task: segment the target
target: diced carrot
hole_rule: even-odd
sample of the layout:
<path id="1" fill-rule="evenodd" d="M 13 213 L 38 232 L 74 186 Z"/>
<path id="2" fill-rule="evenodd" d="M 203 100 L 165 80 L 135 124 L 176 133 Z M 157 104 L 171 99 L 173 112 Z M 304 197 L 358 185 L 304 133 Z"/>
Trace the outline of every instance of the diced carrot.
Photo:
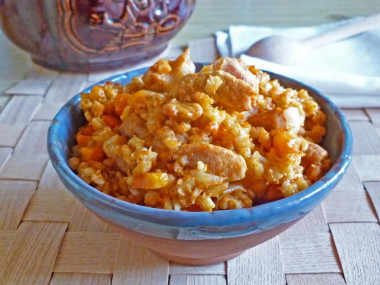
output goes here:
<path id="1" fill-rule="evenodd" d="M 121 119 L 115 116 L 109 115 L 102 115 L 102 117 L 101 117 L 104 123 L 112 129 L 119 126 L 121 123 Z"/>
<path id="2" fill-rule="evenodd" d="M 79 133 L 83 135 L 90 136 L 93 134 L 94 130 L 92 126 L 91 125 L 87 125 L 83 127 L 79 130 L 78 134 Z"/>
<path id="3" fill-rule="evenodd" d="M 175 171 L 174 170 L 174 164 L 170 163 L 165 164 L 167 165 L 167 169 L 171 172 Z"/>
<path id="4" fill-rule="evenodd" d="M 100 162 L 104 160 L 104 157 L 105 155 L 103 151 L 102 147 L 94 146 L 90 147 L 84 147 L 80 148 L 80 151 L 83 161 L 87 162 L 94 161 L 98 161 Z"/>
<path id="5" fill-rule="evenodd" d="M 137 176 L 133 178 L 133 183 L 132 187 L 134 188 L 141 189 L 158 189 L 167 186 L 169 182 L 169 178 L 167 173 L 157 173 L 151 172 L 149 173 L 144 174 L 146 175 Z"/>
<path id="6" fill-rule="evenodd" d="M 131 96 L 130 94 L 122 93 L 116 96 L 114 101 L 115 111 L 118 115 L 120 115 L 122 114 L 124 109 L 128 104 L 128 100 Z"/>
<path id="7" fill-rule="evenodd" d="M 83 147 L 87 146 L 88 142 L 91 140 L 91 136 L 89 136 L 78 133 L 76 137 L 77 142 L 79 146 L 79 147 Z"/>
<path id="8" fill-rule="evenodd" d="M 114 114 L 116 115 L 115 109 L 114 102 L 109 100 L 110 101 L 107 101 L 104 103 L 105 107 L 104 113 L 109 114 Z"/>
<path id="9" fill-rule="evenodd" d="M 298 147 L 299 145 L 297 144 L 299 141 L 296 136 L 289 132 L 287 132 L 280 130 L 274 135 L 273 140 L 273 147 L 276 153 L 279 157 L 283 156 L 285 154 L 292 153 L 296 153 L 294 152 L 298 151 Z"/>
<path id="10" fill-rule="evenodd" d="M 198 205 L 193 204 L 189 206 L 184 210 L 191 212 L 199 212 L 203 211 L 201 207 Z"/>
<path id="11" fill-rule="evenodd" d="M 144 90 L 140 90 L 132 94 L 128 99 L 128 104 L 132 106 L 141 105 L 146 105 L 147 101 L 146 102 L 145 94 L 148 92 Z"/>

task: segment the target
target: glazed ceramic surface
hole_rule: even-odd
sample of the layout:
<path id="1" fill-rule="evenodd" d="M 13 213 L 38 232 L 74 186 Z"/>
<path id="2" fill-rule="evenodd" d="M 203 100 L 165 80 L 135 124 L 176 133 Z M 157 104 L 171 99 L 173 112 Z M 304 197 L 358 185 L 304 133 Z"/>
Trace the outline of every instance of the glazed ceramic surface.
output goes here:
<path id="1" fill-rule="evenodd" d="M 79 107 L 80 98 L 79 94 L 72 98 L 58 113 L 51 124 L 48 135 L 48 149 L 51 161 L 59 176 L 67 188 L 81 202 L 89 209 L 105 221 L 117 227 L 131 238 L 156 251 L 162 255 L 172 260 L 190 264 L 206 264 L 218 262 L 228 259 L 244 250 L 271 238 L 286 229 L 293 223 L 315 208 L 329 193 L 341 179 L 350 163 L 352 150 L 352 136 L 347 122 L 341 111 L 327 98 L 317 91 L 298 82 L 269 72 L 272 78 L 277 78 L 283 85 L 296 89 L 306 88 L 309 92 L 322 107 L 327 116 L 327 133 L 323 143 L 333 161 L 333 166 L 324 177 L 305 190 L 292 196 L 276 201 L 246 209 L 230 210 L 211 212 L 184 212 L 164 210 L 135 205 L 106 195 L 82 181 L 68 166 L 67 160 L 70 155 L 70 150 L 74 143 L 74 135 L 85 122 L 83 115 Z M 126 84 L 134 77 L 147 71 L 140 69 L 125 74 L 117 75 L 95 85 L 110 81 Z M 210 252 L 209 248 L 217 246 L 220 250 Z M 90 92 L 91 86 L 82 92 Z"/>
<path id="2" fill-rule="evenodd" d="M 26 0 L 0 0 L 0 25 L 9 39 L 19 47 L 31 54 L 33 61 L 50 68 L 62 70 L 70 70 L 83 72 L 127 66 L 142 62 L 159 54 L 165 49 L 170 39 L 181 29 L 192 13 L 196 0 L 43 0 L 32 1 Z"/>

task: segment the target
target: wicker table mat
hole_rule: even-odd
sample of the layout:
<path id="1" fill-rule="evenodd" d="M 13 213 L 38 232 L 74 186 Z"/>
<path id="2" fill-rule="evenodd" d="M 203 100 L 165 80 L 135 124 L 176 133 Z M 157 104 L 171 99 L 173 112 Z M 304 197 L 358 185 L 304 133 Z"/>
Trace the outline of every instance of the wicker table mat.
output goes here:
<path id="1" fill-rule="evenodd" d="M 79 204 L 60 182 L 48 159 L 46 147 L 46 133 L 51 120 L 62 104 L 86 86 L 118 72 L 91 74 L 74 74 L 54 72 L 34 65 L 26 78 L 18 82 L 5 92 L 11 97 L 0 113 L 0 284 L 200 284 L 380 284 L 380 109 L 364 109 L 344 110 L 354 134 L 354 158 L 348 172 L 338 186 L 322 204 L 297 224 L 276 238 L 249 250 L 233 260 L 210 266 L 186 266 L 172 263 L 156 255 L 149 250 L 132 242 L 100 221 Z M 190 42 L 194 61 L 211 61 L 216 51 L 204 49 L 211 39 Z M 168 52 L 172 55 L 178 54 L 180 50 L 172 49 Z"/>

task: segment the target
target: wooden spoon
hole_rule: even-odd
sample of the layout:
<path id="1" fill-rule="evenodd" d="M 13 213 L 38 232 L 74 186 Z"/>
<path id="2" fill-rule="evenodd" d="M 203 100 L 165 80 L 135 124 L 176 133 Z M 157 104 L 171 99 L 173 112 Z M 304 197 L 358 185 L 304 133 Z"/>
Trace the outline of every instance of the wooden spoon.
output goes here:
<path id="1" fill-rule="evenodd" d="M 326 44 L 344 39 L 361 33 L 375 28 L 380 27 L 380 13 L 366 18 L 328 31 L 306 39 L 299 40 L 282 36 L 271 36 L 263 39 L 255 43 L 247 50 L 246 54 L 281 64 L 291 64 L 304 56 L 307 52 L 310 49 L 322 46 Z"/>

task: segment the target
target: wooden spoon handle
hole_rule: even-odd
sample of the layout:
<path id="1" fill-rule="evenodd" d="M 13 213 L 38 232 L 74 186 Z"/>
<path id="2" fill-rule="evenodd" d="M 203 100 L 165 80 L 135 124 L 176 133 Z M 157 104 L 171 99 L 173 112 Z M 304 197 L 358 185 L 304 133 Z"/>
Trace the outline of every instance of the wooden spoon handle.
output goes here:
<path id="1" fill-rule="evenodd" d="M 308 48 L 313 48 L 321 46 L 326 44 L 344 39 L 361 33 L 366 31 L 380 27 L 380 14 L 377 14 L 366 18 L 362 20 L 359 20 L 354 22 L 331 30 L 317 35 L 307 39 L 302 40 L 302 44 L 306 44 Z"/>

